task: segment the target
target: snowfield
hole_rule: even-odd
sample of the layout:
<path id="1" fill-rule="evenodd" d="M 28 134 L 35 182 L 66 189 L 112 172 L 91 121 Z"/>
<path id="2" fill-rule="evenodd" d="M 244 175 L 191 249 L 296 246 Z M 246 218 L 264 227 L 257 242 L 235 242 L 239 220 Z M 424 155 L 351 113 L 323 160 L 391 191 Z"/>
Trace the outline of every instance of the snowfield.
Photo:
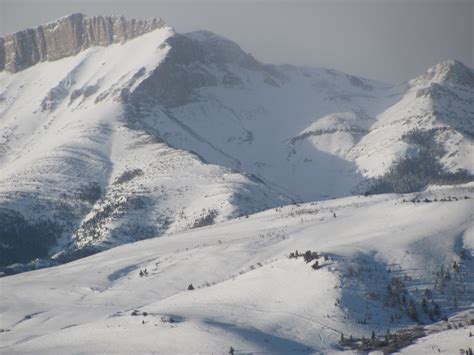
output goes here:
<path id="1" fill-rule="evenodd" d="M 414 302 L 420 323 L 431 323 L 421 304 L 425 289 L 430 290 L 430 304 L 439 304 L 441 312 L 433 319 L 439 322 L 426 328 L 427 337 L 404 349 L 406 353 L 430 353 L 437 347 L 450 355 L 473 344 L 468 332 L 473 330 L 474 276 L 474 184 L 455 187 L 434 187 L 419 194 L 399 195 L 358 196 L 322 202 L 286 206 L 206 227 L 121 246 L 65 265 L 20 274 L 0 279 L 2 293 L 0 333 L 1 352 L 6 353 L 138 353 L 153 352 L 169 354 L 212 353 L 227 353 L 231 346 L 239 353 L 262 353 L 283 354 L 350 351 L 339 344 L 340 335 L 369 338 L 372 331 L 382 338 L 388 328 L 391 332 L 417 324 L 396 304 L 386 304 L 387 288 L 395 279 L 402 283 L 405 297 Z M 289 258 L 297 250 L 301 253 L 310 250 L 318 253 L 316 270 L 301 257 Z M 448 330 L 444 317 L 451 317 L 457 329 Z M 451 274 L 449 280 L 440 277 L 440 271 Z M 191 283 L 195 290 L 186 290 Z"/>

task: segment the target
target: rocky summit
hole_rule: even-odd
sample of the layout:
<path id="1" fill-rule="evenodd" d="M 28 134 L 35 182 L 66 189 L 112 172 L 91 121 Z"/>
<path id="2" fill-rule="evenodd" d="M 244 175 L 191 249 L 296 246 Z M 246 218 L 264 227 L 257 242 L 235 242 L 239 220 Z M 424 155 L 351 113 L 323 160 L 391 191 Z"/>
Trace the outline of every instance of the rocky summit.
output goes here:
<path id="1" fill-rule="evenodd" d="M 74 55 L 92 46 L 108 46 L 113 43 L 123 42 L 164 26 L 164 22 L 158 18 L 154 18 L 147 20 L 128 20 L 121 16 L 94 16 L 90 17 L 77 13 L 59 19 L 53 22 L 17 32 L 0 39 L 0 71 L 4 70 L 14 73 L 25 69 L 39 62 L 46 61 L 52 61 Z"/>

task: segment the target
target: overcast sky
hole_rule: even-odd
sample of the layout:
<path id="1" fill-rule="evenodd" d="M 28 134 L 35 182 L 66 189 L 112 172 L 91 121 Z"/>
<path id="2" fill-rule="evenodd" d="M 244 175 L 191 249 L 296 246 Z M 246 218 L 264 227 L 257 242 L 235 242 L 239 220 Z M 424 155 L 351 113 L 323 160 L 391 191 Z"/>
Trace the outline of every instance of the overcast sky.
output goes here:
<path id="1" fill-rule="evenodd" d="M 474 0 L 246 0 L 134 0 L 76 0 L 0 0 L 0 36 L 43 23 L 74 12 L 82 12 L 88 15 L 122 14 L 128 17 L 142 18 L 161 17 L 179 32 L 186 32 L 198 29 L 208 29 L 232 39 L 258 59 L 265 62 L 328 67 L 371 78 L 396 83 L 412 78 L 432 65 L 446 59 L 458 59 L 474 68 Z"/>

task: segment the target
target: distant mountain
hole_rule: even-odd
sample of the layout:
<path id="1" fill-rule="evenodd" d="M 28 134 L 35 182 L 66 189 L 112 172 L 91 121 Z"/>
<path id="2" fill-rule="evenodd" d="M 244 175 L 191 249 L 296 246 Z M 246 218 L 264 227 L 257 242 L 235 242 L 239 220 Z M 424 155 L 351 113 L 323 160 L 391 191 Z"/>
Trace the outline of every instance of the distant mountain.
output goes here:
<path id="1" fill-rule="evenodd" d="M 355 193 L 410 192 L 423 189 L 430 184 L 450 184 L 470 181 L 474 172 L 474 98 L 473 71 L 459 62 L 451 61 L 441 63 L 416 79 L 396 86 L 365 79 L 332 70 L 260 63 L 230 40 L 206 31 L 179 34 L 158 18 L 145 21 L 127 20 L 121 17 L 90 17 L 74 14 L 45 25 L 0 38 L 0 256 L 3 266 L 37 260 L 28 267 L 44 265 L 45 260 L 64 262 L 128 242 L 182 231 L 246 215 L 295 201 L 308 201 L 347 196 Z"/>

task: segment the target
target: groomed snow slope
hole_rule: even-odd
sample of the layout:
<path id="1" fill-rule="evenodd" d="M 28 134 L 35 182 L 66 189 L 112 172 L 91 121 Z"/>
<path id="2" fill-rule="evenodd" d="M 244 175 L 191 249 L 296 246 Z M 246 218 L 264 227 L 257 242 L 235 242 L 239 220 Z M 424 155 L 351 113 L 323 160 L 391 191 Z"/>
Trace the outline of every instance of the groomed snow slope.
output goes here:
<path id="1" fill-rule="evenodd" d="M 473 318 L 474 282 L 472 271 L 474 264 L 474 184 L 456 187 L 434 187 L 420 194 L 365 197 L 360 196 L 273 209 L 250 216 L 173 235 L 122 246 L 64 265 L 2 278 L 0 282 L 1 294 L 0 352 L 6 353 L 131 353 L 156 352 L 165 354 L 226 353 L 231 346 L 242 352 L 287 354 L 342 350 L 338 344 L 340 334 L 369 337 L 372 330 L 383 335 L 386 331 L 415 324 L 397 305 L 385 305 L 387 286 L 397 280 L 407 299 L 415 301 L 420 322 L 431 322 L 420 306 L 424 289 L 430 289 L 432 302 L 441 308 L 435 320 L 461 312 L 468 312 L 468 318 Z M 310 250 L 319 252 L 319 269 L 315 270 L 301 258 L 289 259 L 288 255 L 296 250 L 303 252 Z M 451 343 L 448 353 L 457 352 L 459 343 Z M 430 345 L 442 340 L 442 335 L 429 338 Z M 408 350 L 430 351 L 422 344 Z M 148 274 L 142 277 L 138 273 L 145 268 Z M 195 290 L 187 291 L 188 284 L 194 284 Z M 445 280 L 446 271 L 450 273 L 450 280 Z M 452 269 L 455 261 L 459 270 Z"/>

